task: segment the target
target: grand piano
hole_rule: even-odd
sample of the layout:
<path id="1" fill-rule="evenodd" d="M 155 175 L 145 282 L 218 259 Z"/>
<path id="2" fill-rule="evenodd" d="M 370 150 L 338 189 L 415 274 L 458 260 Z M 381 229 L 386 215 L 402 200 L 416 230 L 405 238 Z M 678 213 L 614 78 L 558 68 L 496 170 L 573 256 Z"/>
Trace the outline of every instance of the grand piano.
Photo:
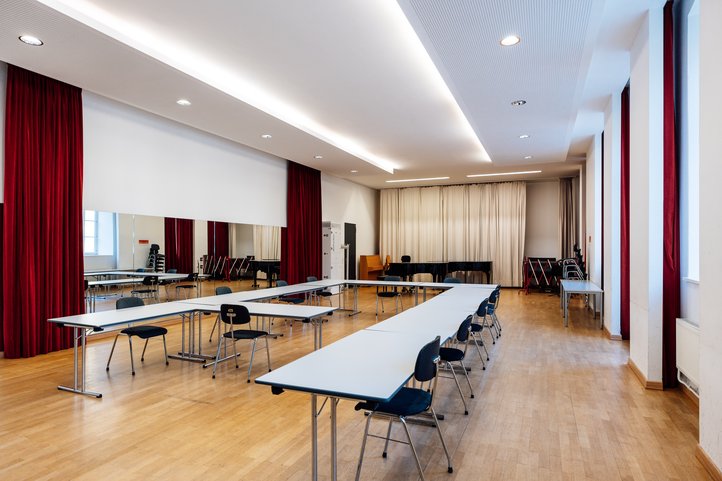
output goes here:
<path id="1" fill-rule="evenodd" d="M 257 276 L 258 271 L 265 272 L 267 279 L 269 288 L 272 287 L 273 278 L 278 276 L 280 272 L 280 260 L 272 260 L 265 259 L 261 260 L 250 260 L 250 268 L 253 272 L 253 279 L 254 277 L 253 287 L 258 287 Z"/>
<path id="2" fill-rule="evenodd" d="M 414 275 L 423 273 L 432 275 L 435 282 L 441 282 L 449 274 L 455 272 L 481 272 L 485 274 L 487 283 L 493 283 L 492 268 L 492 261 L 451 261 L 449 262 L 396 262 L 390 263 L 386 274 L 399 276 L 403 278 L 410 278 Z"/>

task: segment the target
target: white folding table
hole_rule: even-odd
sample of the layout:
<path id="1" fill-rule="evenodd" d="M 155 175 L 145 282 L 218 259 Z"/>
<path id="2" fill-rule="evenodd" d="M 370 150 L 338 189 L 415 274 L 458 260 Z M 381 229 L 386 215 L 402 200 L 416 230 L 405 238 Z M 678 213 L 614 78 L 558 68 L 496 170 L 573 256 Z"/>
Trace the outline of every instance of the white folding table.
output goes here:
<path id="1" fill-rule="evenodd" d="M 560 295 L 561 307 L 563 311 L 564 321 L 564 326 L 568 327 L 568 305 L 569 297 L 573 294 L 593 295 L 597 296 L 600 301 L 600 330 L 604 325 L 604 291 L 598 286 L 592 282 L 587 280 L 568 280 L 566 279 L 561 281 L 560 286 Z"/>

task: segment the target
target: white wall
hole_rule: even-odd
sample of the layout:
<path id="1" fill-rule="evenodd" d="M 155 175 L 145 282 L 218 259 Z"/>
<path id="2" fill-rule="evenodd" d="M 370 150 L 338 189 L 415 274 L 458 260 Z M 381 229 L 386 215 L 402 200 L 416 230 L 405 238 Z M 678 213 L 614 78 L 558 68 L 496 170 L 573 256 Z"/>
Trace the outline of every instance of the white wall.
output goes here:
<path id="1" fill-rule="evenodd" d="M 559 223 L 559 180 L 541 182 L 528 182 L 526 189 L 527 208 L 526 213 L 525 248 L 524 257 L 547 257 L 560 258 Z"/>
<path id="2" fill-rule="evenodd" d="M 207 221 L 195 220 L 194 223 L 194 244 L 193 271 L 198 273 L 199 269 L 198 267 L 201 256 L 208 254 L 208 242 Z"/>
<path id="3" fill-rule="evenodd" d="M 630 357 L 644 375 L 648 381 L 662 382 L 662 235 L 663 137 L 663 87 L 662 82 L 663 50 L 662 7 L 652 7 L 648 12 L 632 48 L 630 91 Z"/>
<path id="4" fill-rule="evenodd" d="M 367 255 L 379 253 L 378 227 L 379 223 L 379 191 L 330 175 L 322 173 L 321 179 L 322 199 L 322 220 L 340 224 L 349 223 L 356 224 L 356 236 L 357 271 L 359 255 Z"/>
<path id="5" fill-rule="evenodd" d="M 586 214 L 585 223 L 586 236 L 583 240 L 586 244 L 586 266 L 589 279 L 600 285 L 601 281 L 601 240 L 599 236 L 601 232 L 601 181 L 602 177 L 601 166 L 601 134 L 596 134 L 593 138 L 587 152 L 586 168 L 585 199 Z M 598 312 L 601 306 L 595 306 Z"/>
<path id="6" fill-rule="evenodd" d="M 621 338 L 620 307 L 620 297 L 621 283 L 620 270 L 621 248 L 620 244 L 621 206 L 620 198 L 621 166 L 621 91 L 613 94 L 609 101 L 605 112 L 604 159 L 604 284 L 605 293 L 604 298 L 604 325 L 612 337 Z"/>
<path id="7" fill-rule="evenodd" d="M 284 226 L 286 221 L 286 161 L 88 92 L 83 92 L 84 138 L 84 206 L 90 209 L 148 215 Z M 248 199 L 263 199 L 255 203 Z"/>
<path id="8" fill-rule="evenodd" d="M 245 257 L 250 255 L 254 255 L 253 232 L 254 226 L 247 224 L 231 224 L 229 229 L 231 237 L 230 250 L 232 257 Z"/>
<path id="9" fill-rule="evenodd" d="M 159 244 L 160 252 L 164 254 L 165 242 L 165 226 L 163 217 L 122 214 L 118 214 L 118 250 L 117 269 L 133 269 L 145 267 L 151 244 Z M 149 244 L 138 244 L 139 240 L 148 240 Z"/>
<path id="10" fill-rule="evenodd" d="M 722 30 L 719 25 L 722 14 L 722 2 L 705 0 L 700 4 L 700 170 L 700 273 L 700 392 L 699 437 L 701 447 L 718 467 L 722 469 L 722 382 L 719 369 L 722 364 L 722 316 L 720 306 L 719 272 L 722 265 L 722 223 L 720 219 L 722 164 L 719 157 L 722 150 L 722 90 L 722 64 L 719 60 L 719 47 L 722 43 Z"/>

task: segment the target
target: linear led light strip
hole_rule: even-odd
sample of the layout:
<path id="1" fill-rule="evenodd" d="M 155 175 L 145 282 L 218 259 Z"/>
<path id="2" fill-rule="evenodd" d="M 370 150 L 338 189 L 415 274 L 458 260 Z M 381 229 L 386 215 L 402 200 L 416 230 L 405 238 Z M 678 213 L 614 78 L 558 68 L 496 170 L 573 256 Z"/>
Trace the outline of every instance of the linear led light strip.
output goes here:
<path id="1" fill-rule="evenodd" d="M 424 178 L 406 179 L 386 180 L 387 183 L 395 183 L 410 182 L 425 181 L 446 180 L 450 178 L 451 177 L 445 176 L 447 177 L 436 177 Z"/>
<path id="2" fill-rule="evenodd" d="M 478 174 L 466 175 L 467 178 L 487 177 L 498 176 L 519 175 L 526 174 L 530 174 L 541 173 L 541 170 L 536 170 L 532 171 L 522 171 L 514 172 L 496 173 Z"/>

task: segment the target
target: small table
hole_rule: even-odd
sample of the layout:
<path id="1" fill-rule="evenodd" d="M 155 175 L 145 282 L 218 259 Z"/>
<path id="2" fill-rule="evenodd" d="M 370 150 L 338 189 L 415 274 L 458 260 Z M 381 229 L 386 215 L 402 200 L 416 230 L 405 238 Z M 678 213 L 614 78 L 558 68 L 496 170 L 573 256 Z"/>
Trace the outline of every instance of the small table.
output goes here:
<path id="1" fill-rule="evenodd" d="M 604 325 L 604 291 L 598 286 L 591 281 L 583 280 L 561 280 L 560 295 L 561 308 L 563 309 L 564 321 L 564 326 L 568 327 L 568 306 L 569 296 L 572 294 L 582 294 L 587 295 L 594 294 L 601 301 L 600 318 L 600 330 Z M 596 318 L 596 312 L 594 314 Z"/>

